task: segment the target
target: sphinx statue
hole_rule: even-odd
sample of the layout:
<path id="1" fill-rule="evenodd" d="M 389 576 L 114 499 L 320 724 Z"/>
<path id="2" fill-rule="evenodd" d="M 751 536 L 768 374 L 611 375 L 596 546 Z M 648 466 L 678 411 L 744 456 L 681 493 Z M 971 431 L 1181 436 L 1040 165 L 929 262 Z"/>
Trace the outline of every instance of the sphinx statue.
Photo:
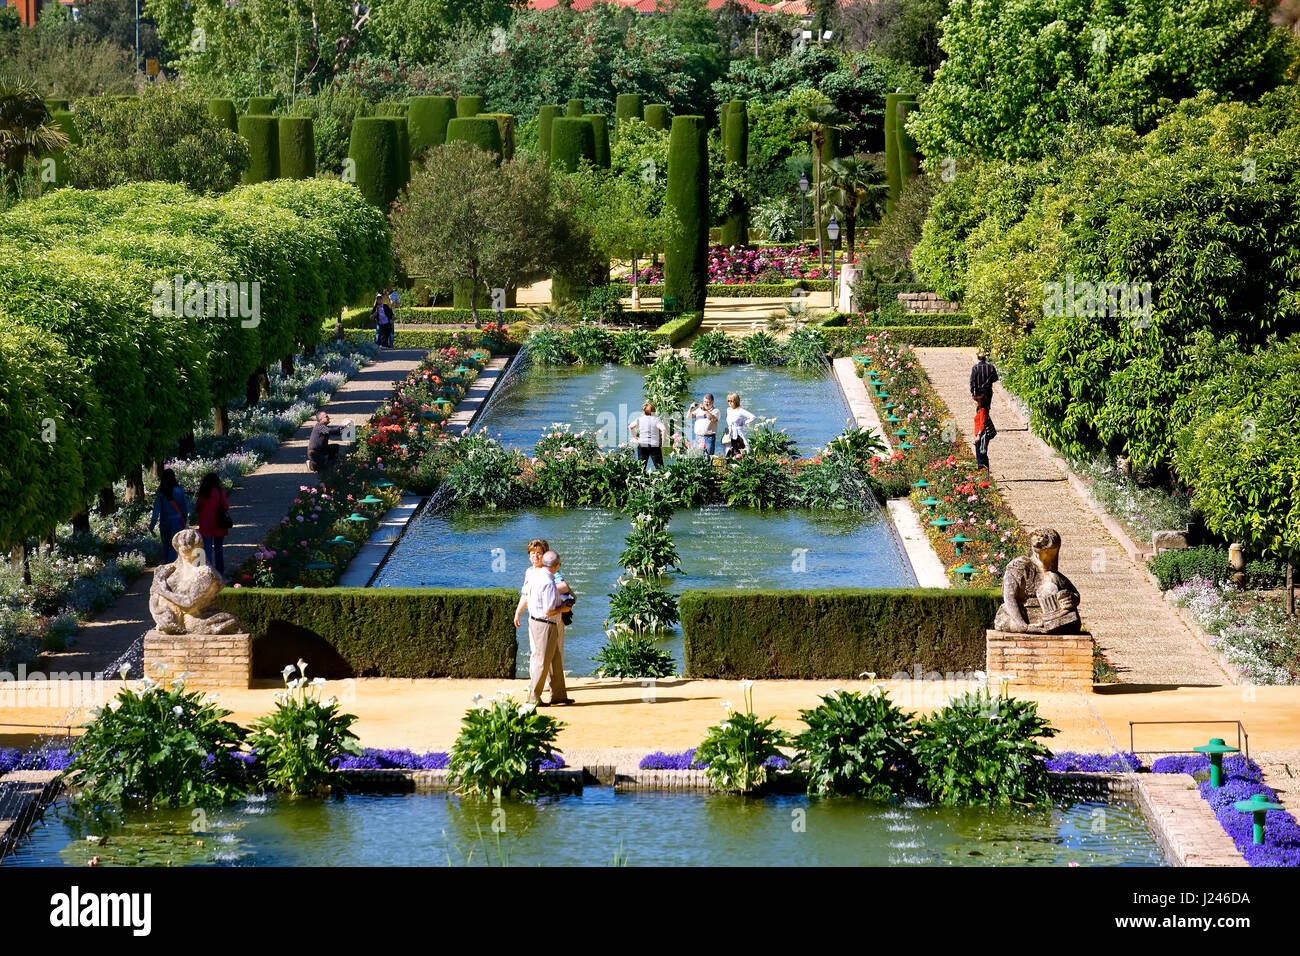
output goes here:
<path id="1" fill-rule="evenodd" d="M 996 614 L 993 626 L 995 630 L 1016 633 L 1059 634 L 1078 633 L 1081 627 L 1078 611 L 1079 593 L 1066 576 L 1057 570 L 1061 538 L 1054 529 L 1038 528 L 1029 533 L 1030 554 L 1012 559 L 1004 572 L 1002 589 L 1003 601 Z"/>
<path id="2" fill-rule="evenodd" d="M 230 634 L 240 631 L 239 621 L 233 614 L 215 610 L 209 611 L 224 583 L 220 575 L 206 564 L 201 534 L 192 529 L 178 531 L 171 540 L 177 554 L 177 561 L 156 567 L 150 589 L 149 606 L 157 631 L 166 634 Z"/>

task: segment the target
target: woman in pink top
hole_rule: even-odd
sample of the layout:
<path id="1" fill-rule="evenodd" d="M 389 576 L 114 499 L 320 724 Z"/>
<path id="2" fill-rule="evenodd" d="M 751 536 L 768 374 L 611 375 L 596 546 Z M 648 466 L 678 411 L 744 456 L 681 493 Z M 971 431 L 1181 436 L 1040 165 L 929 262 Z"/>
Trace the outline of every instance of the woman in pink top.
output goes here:
<path id="1" fill-rule="evenodd" d="M 217 474 L 210 471 L 202 480 L 197 494 L 195 507 L 198 519 L 198 528 L 203 540 L 206 559 L 209 566 L 224 576 L 225 572 L 223 546 L 224 539 L 227 535 L 232 524 L 228 514 L 228 500 Z"/>

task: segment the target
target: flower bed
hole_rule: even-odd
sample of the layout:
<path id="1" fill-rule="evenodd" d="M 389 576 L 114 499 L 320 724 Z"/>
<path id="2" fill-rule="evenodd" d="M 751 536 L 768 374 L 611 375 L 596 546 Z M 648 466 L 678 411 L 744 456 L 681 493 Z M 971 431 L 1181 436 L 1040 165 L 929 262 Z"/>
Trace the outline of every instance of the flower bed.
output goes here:
<path id="1" fill-rule="evenodd" d="M 668 753 L 657 751 L 643 757 L 638 765 L 641 770 L 702 770 L 708 765 L 695 762 L 696 748 L 691 748 L 682 752 Z M 773 756 L 764 761 L 764 766 L 779 771 L 788 771 L 792 766 L 786 758 Z"/>
<path id="2" fill-rule="evenodd" d="M 449 752 L 433 752 L 417 754 L 410 750 L 365 748 L 360 755 L 346 755 L 334 764 L 336 770 L 363 770 L 384 769 L 415 770 L 443 770 L 448 768 L 450 761 Z M 562 756 L 556 753 L 552 758 L 543 760 L 539 766 L 544 770 L 559 770 L 567 766 Z"/>
<path id="3" fill-rule="evenodd" d="M 869 368 L 877 372 L 890 398 L 880 398 L 874 389 L 868 388 L 883 423 L 891 413 L 903 421 L 886 424 L 892 434 L 905 426 L 907 442 L 915 447 L 905 451 L 895 450 L 889 458 L 873 457 L 869 474 L 888 496 L 910 496 L 931 544 L 948 572 L 958 585 L 985 588 L 998 585 L 1008 560 L 1026 552 L 1027 538 L 1019 521 L 1009 509 L 987 472 L 977 468 L 971 448 L 957 439 L 956 421 L 925 375 L 911 345 L 899 344 L 891 331 L 865 335 L 858 353 L 865 361 L 856 361 L 859 377 Z M 969 540 L 957 555 L 957 546 L 948 540 L 960 533 Z M 974 574 L 956 574 L 954 569 L 967 564 L 980 570 Z M 928 523 L 942 516 L 954 522 L 943 528 Z M 930 483 L 921 490 L 912 486 L 921 478 Z M 921 502 L 932 498 L 939 502 L 931 508 Z M 891 438 L 896 447 L 901 440 L 895 434 Z M 883 407 L 888 400 L 894 408 Z"/>
<path id="4" fill-rule="evenodd" d="M 819 265 L 816 245 L 789 248 L 769 247 L 746 248 L 715 245 L 710 247 L 708 254 L 708 284 L 720 285 L 772 284 L 803 279 L 830 279 L 830 255 L 826 256 L 824 265 Z M 663 283 L 665 270 L 662 264 L 638 270 L 638 283 Z"/>
<path id="5" fill-rule="evenodd" d="M 1188 610 L 1196 622 L 1210 637 L 1213 644 L 1246 680 L 1256 684 L 1283 685 L 1300 685 L 1300 622 L 1286 615 L 1281 601 L 1219 585 L 1198 575 L 1190 582 L 1167 591 L 1171 604 Z"/>

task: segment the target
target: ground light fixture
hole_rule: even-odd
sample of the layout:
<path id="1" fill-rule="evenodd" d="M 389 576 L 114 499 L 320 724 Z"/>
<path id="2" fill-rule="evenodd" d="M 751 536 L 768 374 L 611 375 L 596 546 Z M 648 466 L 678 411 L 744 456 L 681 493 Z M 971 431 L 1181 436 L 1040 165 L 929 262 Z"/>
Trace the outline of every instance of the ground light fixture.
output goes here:
<path id="1" fill-rule="evenodd" d="M 375 488 L 388 488 L 394 486 L 394 482 L 387 480 L 382 480 L 375 483 Z"/>
<path id="2" fill-rule="evenodd" d="M 918 482 L 913 483 L 911 487 L 923 490 L 927 488 L 931 487 L 931 483 L 922 478 L 917 481 Z"/>
<path id="3" fill-rule="evenodd" d="M 806 240 L 806 199 L 810 184 L 805 172 L 801 177 L 798 183 L 798 187 L 801 194 L 801 219 L 800 244 Z"/>
<path id="4" fill-rule="evenodd" d="M 341 545 L 350 543 L 350 539 L 341 535 L 336 535 L 329 543 L 336 545 Z"/>
<path id="5" fill-rule="evenodd" d="M 965 576 L 968 580 L 970 576 L 978 573 L 979 569 L 971 566 L 969 563 L 965 563 L 961 566 L 953 569 L 954 572 Z"/>
<path id="6" fill-rule="evenodd" d="M 1285 808 L 1281 805 L 1270 800 L 1263 793 L 1255 793 L 1249 800 L 1235 801 L 1233 807 L 1240 812 L 1252 814 L 1253 827 L 1253 845 L 1263 845 L 1265 838 L 1265 827 L 1266 811 L 1280 811 Z"/>
<path id="7" fill-rule="evenodd" d="M 357 503 L 362 505 L 371 506 L 384 503 L 383 499 L 380 499 L 369 494 L 367 496 L 361 499 L 359 499 Z"/>
<path id="8" fill-rule="evenodd" d="M 929 522 L 930 525 L 940 528 L 940 530 L 946 530 L 947 527 L 957 522 L 946 517 L 941 516 L 941 517 L 934 519 Z"/>
<path id="9" fill-rule="evenodd" d="M 1207 755 L 1211 765 L 1210 784 L 1212 788 L 1218 788 L 1222 786 L 1222 765 L 1223 755 L 1229 753 L 1238 753 L 1240 749 L 1226 744 L 1222 738 L 1213 738 L 1205 745 L 1194 747 L 1194 751 Z"/>
<path id="10" fill-rule="evenodd" d="M 932 514 L 934 508 L 940 503 L 940 500 L 932 496 L 931 496 L 919 502 L 926 506 Z"/>
<path id="11" fill-rule="evenodd" d="M 354 512 L 343 520 L 360 523 L 368 522 L 370 519 L 367 517 Z"/>
<path id="12" fill-rule="evenodd" d="M 331 563 L 323 561 L 314 561 L 307 563 L 305 567 L 309 570 L 324 570 L 331 569 L 334 567 Z"/>
<path id="13" fill-rule="evenodd" d="M 969 543 L 973 540 L 966 537 L 960 533 L 959 533 L 952 538 L 947 539 L 950 543 L 954 543 L 955 547 L 955 553 L 957 556 L 961 556 L 962 550 L 962 545 Z"/>

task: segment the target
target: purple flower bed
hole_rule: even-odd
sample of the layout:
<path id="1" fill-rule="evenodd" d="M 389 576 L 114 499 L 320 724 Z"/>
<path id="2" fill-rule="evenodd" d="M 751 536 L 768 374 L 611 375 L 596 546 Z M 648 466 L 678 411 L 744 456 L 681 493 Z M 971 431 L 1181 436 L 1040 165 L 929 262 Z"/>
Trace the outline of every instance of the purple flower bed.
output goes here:
<path id="1" fill-rule="evenodd" d="M 1120 773 L 1137 771 L 1143 769 L 1143 762 L 1135 755 L 1130 753 L 1110 754 L 1081 753 L 1065 751 L 1053 754 L 1044 761 L 1045 768 L 1050 772 Z"/>
<path id="2" fill-rule="evenodd" d="M 1271 801 L 1277 801 L 1277 794 L 1264 784 L 1260 767 L 1242 756 L 1226 756 L 1223 762 L 1224 776 L 1221 788 L 1211 788 L 1208 778 L 1199 783 L 1201 796 L 1208 801 L 1221 825 L 1250 866 L 1271 867 L 1300 867 L 1300 828 L 1291 814 L 1285 811 L 1268 811 L 1265 815 L 1265 843 L 1257 846 L 1253 842 L 1253 815 L 1236 810 L 1233 804 L 1259 793 Z M 1198 754 L 1193 756 L 1173 755 L 1159 758 L 1152 764 L 1152 773 L 1208 774 L 1211 767 L 1207 755 Z"/>
<path id="3" fill-rule="evenodd" d="M 756 284 L 766 282 L 783 282 L 801 279 L 821 279 L 830 277 L 829 266 L 818 266 L 816 245 L 792 249 L 765 247 L 749 249 L 712 245 L 709 251 L 707 264 L 709 284 Z M 648 267 L 638 271 L 638 281 L 642 283 L 663 283 L 664 271 L 661 265 Z"/>
<path id="4" fill-rule="evenodd" d="M 694 758 L 697 748 L 691 748 L 683 752 L 670 754 L 660 751 L 646 755 L 639 763 L 639 768 L 643 770 L 695 770 L 704 769 L 706 765 L 695 763 Z M 785 757 L 776 756 L 766 759 L 764 766 L 781 772 L 790 769 L 790 762 Z"/>
<path id="5" fill-rule="evenodd" d="M 356 756 L 347 755 L 335 762 L 335 769 L 346 770 L 391 769 L 434 770 L 447 769 L 450 755 L 446 752 L 433 752 L 418 754 L 406 749 L 389 749 L 365 748 L 361 754 Z M 541 762 L 541 769 L 546 770 L 562 769 L 567 766 L 562 756 L 558 754 L 552 758 Z"/>
<path id="6" fill-rule="evenodd" d="M 71 751 L 67 749 L 54 749 L 42 751 L 24 751 L 13 748 L 0 748 L 0 775 L 16 770 L 61 771 L 67 769 L 73 759 Z"/>

